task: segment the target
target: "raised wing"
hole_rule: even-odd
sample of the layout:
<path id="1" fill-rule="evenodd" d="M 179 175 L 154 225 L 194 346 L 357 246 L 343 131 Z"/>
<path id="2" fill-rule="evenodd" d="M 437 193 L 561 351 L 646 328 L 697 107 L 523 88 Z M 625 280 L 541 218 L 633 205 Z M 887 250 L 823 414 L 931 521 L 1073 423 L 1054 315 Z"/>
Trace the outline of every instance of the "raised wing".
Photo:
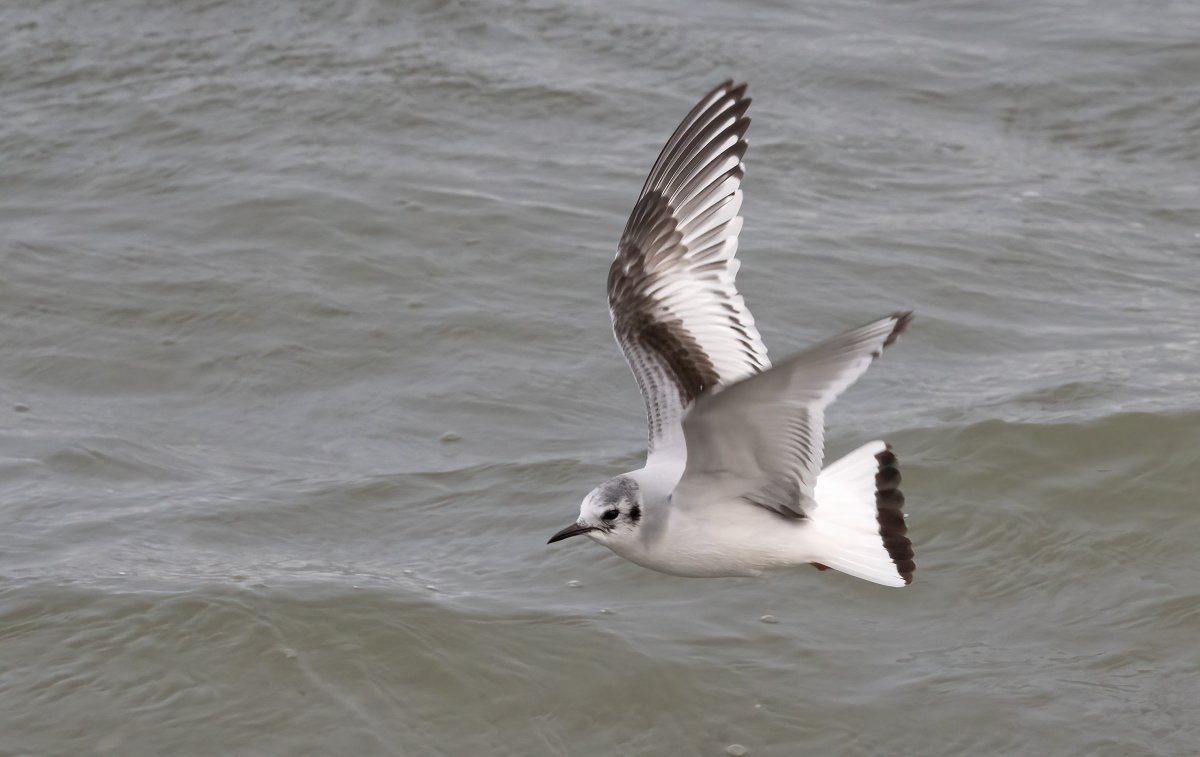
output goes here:
<path id="1" fill-rule="evenodd" d="M 854 383 L 911 322 L 912 313 L 898 313 L 841 334 L 804 351 L 765 372 L 699 400 L 682 422 L 687 452 L 686 468 L 677 489 L 680 502 L 719 501 L 740 498 L 788 517 L 801 518 L 815 506 L 813 492 L 823 463 L 824 410 L 838 395 Z"/>
<path id="2" fill-rule="evenodd" d="M 730 384 L 769 368 L 766 349 L 743 300 L 735 288 L 737 236 L 742 224 L 740 183 L 744 173 L 742 159 L 748 146 L 744 138 L 748 126 L 746 86 L 726 81 L 706 95 L 678 126 L 652 168 L 624 231 L 608 279 L 608 295 L 615 335 L 641 390 L 646 406 L 650 452 L 682 441 L 680 425 L 685 409 L 709 388 L 721 384 Z"/>

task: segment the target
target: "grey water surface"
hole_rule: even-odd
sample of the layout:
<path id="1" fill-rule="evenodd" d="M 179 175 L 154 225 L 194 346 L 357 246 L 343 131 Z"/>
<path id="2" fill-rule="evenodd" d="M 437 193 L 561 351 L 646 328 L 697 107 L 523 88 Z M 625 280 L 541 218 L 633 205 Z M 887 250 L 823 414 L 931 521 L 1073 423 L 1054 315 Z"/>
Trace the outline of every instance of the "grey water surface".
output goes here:
<path id="1" fill-rule="evenodd" d="M 1047 0 L 576 3 L 559 0 L 169 2 L 18 0 L 0 8 L 0 755 L 722 755 L 746 749 L 750 755 L 1196 755 L 1200 737 L 1200 6 L 1191 0 Z M 587 542 L 544 545 L 596 482 L 639 465 L 645 438 L 640 397 L 610 336 L 603 285 L 617 236 L 657 150 L 694 100 L 727 76 L 750 81 L 753 103 L 739 283 L 774 357 L 897 309 L 916 309 L 917 322 L 829 413 L 829 455 L 882 436 L 900 455 L 918 566 L 915 584 L 899 591 L 808 569 L 761 579 L 686 580 L 644 571 Z"/>

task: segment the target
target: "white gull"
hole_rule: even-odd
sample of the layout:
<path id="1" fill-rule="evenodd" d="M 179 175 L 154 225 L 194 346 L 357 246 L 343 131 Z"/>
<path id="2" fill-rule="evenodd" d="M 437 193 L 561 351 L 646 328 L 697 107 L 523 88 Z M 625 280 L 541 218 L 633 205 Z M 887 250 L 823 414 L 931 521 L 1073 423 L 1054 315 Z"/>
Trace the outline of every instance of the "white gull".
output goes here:
<path id="1" fill-rule="evenodd" d="M 616 337 L 644 397 L 649 430 L 646 466 L 601 483 L 584 498 L 577 521 L 554 535 L 549 542 L 583 534 L 636 564 L 669 574 L 698 577 L 757 576 L 769 570 L 812 564 L 889 586 L 911 584 L 915 565 L 904 519 L 897 459 L 885 441 L 871 441 L 824 468 L 824 409 L 860 377 L 912 320 L 911 312 L 897 313 L 828 339 L 772 367 L 754 321 L 735 285 L 745 136 L 748 127 L 746 86 L 727 81 L 708 93 L 681 122 L 655 162 L 624 231 L 608 279 L 608 298 Z"/>

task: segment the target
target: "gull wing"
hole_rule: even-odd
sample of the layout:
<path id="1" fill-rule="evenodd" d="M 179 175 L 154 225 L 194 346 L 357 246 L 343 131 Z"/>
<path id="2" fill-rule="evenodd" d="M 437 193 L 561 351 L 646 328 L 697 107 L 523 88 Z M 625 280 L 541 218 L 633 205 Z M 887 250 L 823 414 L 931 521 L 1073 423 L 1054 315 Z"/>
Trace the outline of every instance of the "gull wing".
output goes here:
<path id="1" fill-rule="evenodd" d="M 718 502 L 739 498 L 791 518 L 804 518 L 815 506 L 814 491 L 824 458 L 824 410 L 837 396 L 854 383 L 911 322 L 912 313 L 898 313 L 841 334 L 800 353 L 773 368 L 713 394 L 702 396 L 682 422 L 687 454 L 685 471 L 676 489 L 682 507 L 699 502 Z"/>
<path id="2" fill-rule="evenodd" d="M 764 345 L 734 281 L 739 264 L 735 257 L 742 218 L 738 215 L 742 198 L 743 157 L 748 146 L 744 136 L 748 127 L 746 86 L 726 81 L 707 94 L 680 123 L 654 164 L 625 228 L 608 276 L 608 297 L 615 335 L 645 399 L 650 454 L 683 441 L 680 424 L 687 408 L 709 388 L 735 383 L 770 366 Z"/>

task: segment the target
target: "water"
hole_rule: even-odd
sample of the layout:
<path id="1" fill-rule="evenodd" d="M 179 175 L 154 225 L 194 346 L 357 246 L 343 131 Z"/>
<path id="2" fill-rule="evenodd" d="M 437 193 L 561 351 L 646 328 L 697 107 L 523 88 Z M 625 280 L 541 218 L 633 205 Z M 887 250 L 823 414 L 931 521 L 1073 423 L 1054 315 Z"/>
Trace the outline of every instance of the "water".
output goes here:
<path id="1" fill-rule="evenodd" d="M 751 755 L 1194 754 L 1199 738 L 1200 563 L 1195 548 L 1200 449 L 1200 13 L 1193 2 L 882 2 L 585 4 L 546 2 L 74 3 L 10 2 L 0 16 L 0 319 L 0 755 L 235 755 L 722 755 L 742 744 Z M 656 151 L 694 99 L 727 75 L 749 80 L 754 98 L 739 281 L 775 357 L 900 307 L 917 310 L 917 323 L 829 414 L 831 455 L 881 434 L 897 446 L 919 566 L 915 584 L 902 592 L 808 569 L 761 580 L 685 580 L 649 573 L 587 543 L 544 544 L 595 482 L 640 464 L 641 401 L 609 334 L 603 284 L 616 237 Z"/>

